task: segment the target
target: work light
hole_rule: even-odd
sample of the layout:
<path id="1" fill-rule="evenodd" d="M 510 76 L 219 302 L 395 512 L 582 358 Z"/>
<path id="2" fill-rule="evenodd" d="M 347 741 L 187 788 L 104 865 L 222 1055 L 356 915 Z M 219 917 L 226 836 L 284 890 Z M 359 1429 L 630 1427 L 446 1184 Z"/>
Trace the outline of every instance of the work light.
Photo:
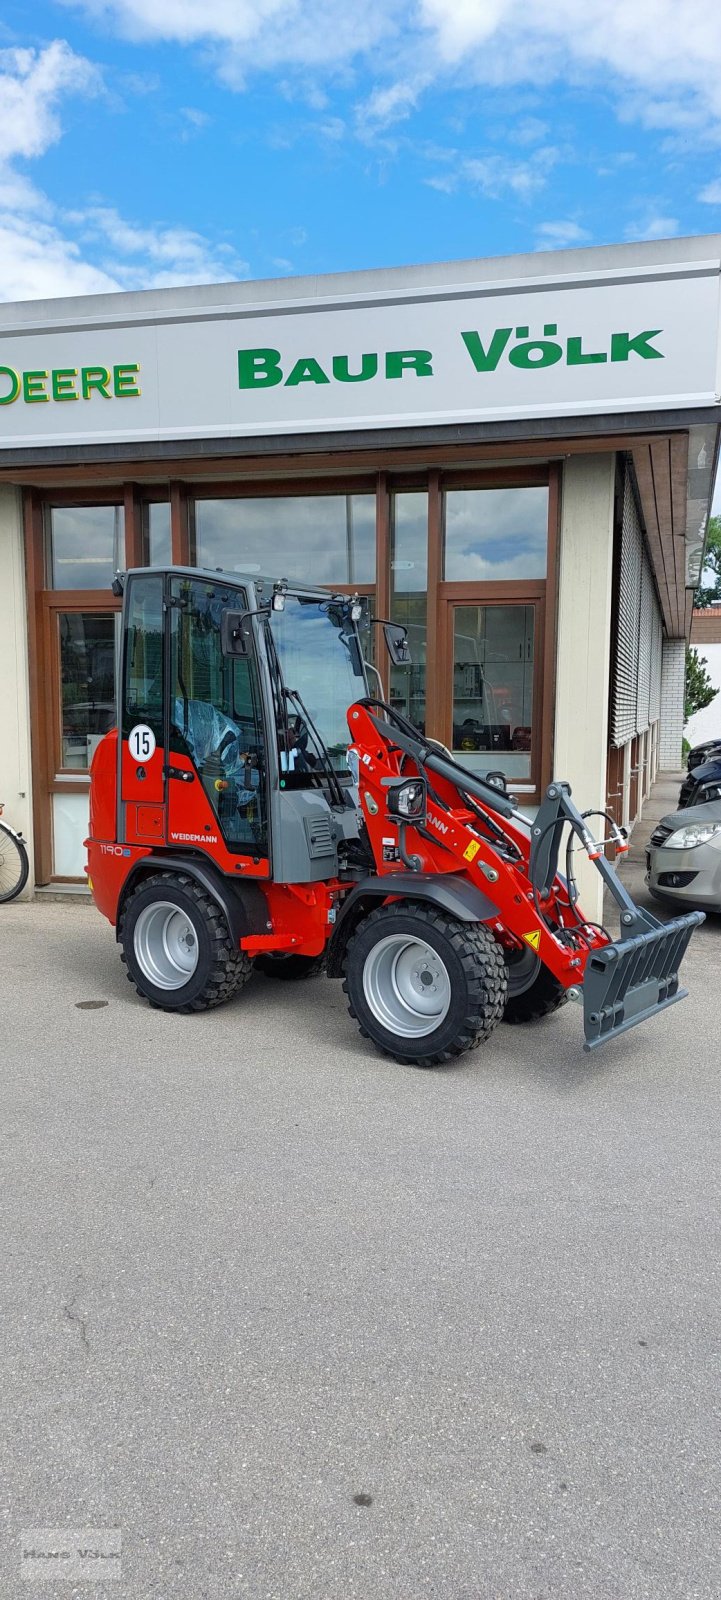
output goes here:
<path id="1" fill-rule="evenodd" d="M 416 778 L 388 789 L 388 811 L 390 815 L 399 817 L 404 820 L 415 821 L 425 818 L 426 808 L 426 784 L 424 779 Z"/>

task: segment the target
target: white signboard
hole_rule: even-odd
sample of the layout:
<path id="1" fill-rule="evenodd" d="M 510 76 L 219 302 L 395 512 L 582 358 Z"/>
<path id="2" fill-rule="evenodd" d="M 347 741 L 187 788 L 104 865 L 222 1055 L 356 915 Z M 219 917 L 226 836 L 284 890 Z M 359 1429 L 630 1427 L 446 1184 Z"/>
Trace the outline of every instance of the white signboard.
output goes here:
<path id="1" fill-rule="evenodd" d="M 65 325 L 0 327 L 0 447 L 316 432 L 707 406 L 718 402 L 719 263 L 695 262 L 652 272 L 617 272 L 588 281 L 539 279 L 306 301 L 293 299 L 165 311 L 161 294 L 152 298 L 157 315 L 123 315 L 123 296 L 118 296 L 114 320 L 103 325 L 88 320 L 92 300 L 77 303 L 84 313 Z"/>

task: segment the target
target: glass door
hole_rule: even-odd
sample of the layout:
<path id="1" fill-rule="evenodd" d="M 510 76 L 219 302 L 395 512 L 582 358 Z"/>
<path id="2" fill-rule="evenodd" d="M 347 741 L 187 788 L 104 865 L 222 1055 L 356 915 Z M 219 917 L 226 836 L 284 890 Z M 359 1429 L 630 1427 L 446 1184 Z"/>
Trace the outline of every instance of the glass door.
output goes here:
<path id="1" fill-rule="evenodd" d="M 539 700 L 537 663 L 539 635 L 537 603 L 461 602 L 447 603 L 447 632 L 450 660 L 450 747 L 464 765 L 477 772 L 499 771 L 529 789 L 533 787 L 540 739 L 537 710 Z"/>
<path id="2" fill-rule="evenodd" d="M 44 702 L 49 773 L 50 835 L 53 878 L 83 879 L 85 860 L 84 840 L 87 836 L 90 768 L 97 745 L 116 722 L 115 673 L 118 620 L 117 606 L 111 609 L 106 600 L 95 606 L 89 599 L 80 606 L 68 604 L 61 591 L 47 597 L 45 610 L 47 655 L 50 670 Z"/>

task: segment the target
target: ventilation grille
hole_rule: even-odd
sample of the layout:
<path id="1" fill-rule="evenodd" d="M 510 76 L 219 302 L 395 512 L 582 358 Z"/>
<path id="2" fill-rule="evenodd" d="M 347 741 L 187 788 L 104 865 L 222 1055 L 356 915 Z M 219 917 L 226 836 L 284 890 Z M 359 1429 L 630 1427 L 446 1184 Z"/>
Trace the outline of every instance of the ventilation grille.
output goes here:
<path id="1" fill-rule="evenodd" d="M 334 845 L 331 833 L 330 819 L 320 813 L 317 818 L 312 819 L 307 817 L 303 818 L 310 858 L 316 859 L 334 855 Z"/>

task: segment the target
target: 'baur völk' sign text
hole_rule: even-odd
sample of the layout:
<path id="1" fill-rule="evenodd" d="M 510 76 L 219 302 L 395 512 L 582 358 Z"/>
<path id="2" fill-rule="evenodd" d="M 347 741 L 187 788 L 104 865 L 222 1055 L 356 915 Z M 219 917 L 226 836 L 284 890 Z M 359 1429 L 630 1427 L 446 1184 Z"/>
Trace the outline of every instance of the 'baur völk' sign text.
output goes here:
<path id="1" fill-rule="evenodd" d="M 502 363 L 527 371 L 563 364 L 570 367 L 626 362 L 633 358 L 644 360 L 664 359 L 664 353 L 653 343 L 662 333 L 662 329 L 648 329 L 632 334 L 626 331 L 612 333 L 607 348 L 586 348 L 580 334 L 559 339 L 557 323 L 544 324 L 542 337 L 531 338 L 528 325 L 498 328 L 484 339 L 478 331 L 470 330 L 460 334 L 469 359 L 478 374 L 495 373 Z M 284 367 L 282 352 L 272 347 L 252 347 L 238 351 L 239 388 L 244 389 L 270 388 L 281 384 L 292 387 L 305 383 L 323 385 L 331 382 L 354 383 L 370 381 L 380 375 L 386 380 L 400 379 L 409 372 L 420 378 L 433 376 L 433 353 L 426 349 L 401 350 L 365 353 L 353 360 L 347 355 L 335 355 L 323 365 L 315 356 L 305 356 Z"/>

